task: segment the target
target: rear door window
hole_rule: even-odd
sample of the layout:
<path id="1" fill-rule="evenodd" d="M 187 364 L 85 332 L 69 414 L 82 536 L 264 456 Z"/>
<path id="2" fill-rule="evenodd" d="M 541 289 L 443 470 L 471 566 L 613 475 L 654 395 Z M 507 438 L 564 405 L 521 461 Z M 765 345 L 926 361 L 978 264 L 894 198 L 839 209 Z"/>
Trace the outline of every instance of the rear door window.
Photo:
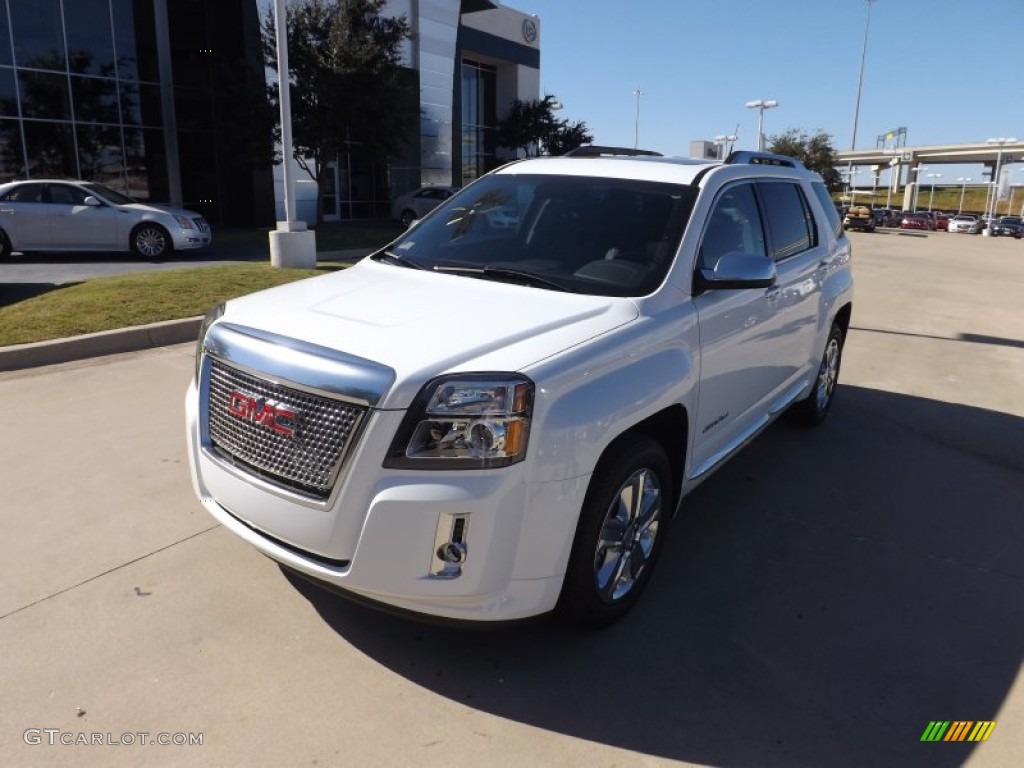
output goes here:
<path id="1" fill-rule="evenodd" d="M 770 240 L 771 254 L 776 262 L 789 258 L 812 248 L 817 245 L 817 233 L 808 203 L 798 183 L 782 181 L 757 182 L 758 191 L 763 207 Z"/>

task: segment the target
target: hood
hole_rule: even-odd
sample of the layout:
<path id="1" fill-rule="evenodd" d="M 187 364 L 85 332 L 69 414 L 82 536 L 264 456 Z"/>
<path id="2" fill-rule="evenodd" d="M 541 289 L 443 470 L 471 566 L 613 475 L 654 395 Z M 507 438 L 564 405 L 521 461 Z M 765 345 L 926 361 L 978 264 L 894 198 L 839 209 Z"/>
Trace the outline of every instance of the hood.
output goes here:
<path id="1" fill-rule="evenodd" d="M 426 381 L 439 374 L 462 371 L 524 372 L 532 364 L 626 324 L 639 315 L 632 299 L 572 294 L 395 266 L 367 260 L 336 274 L 296 282 L 233 300 L 227 305 L 224 320 L 345 352 L 392 368 L 396 375 L 395 385 L 380 404 L 381 408 L 406 408 Z"/>

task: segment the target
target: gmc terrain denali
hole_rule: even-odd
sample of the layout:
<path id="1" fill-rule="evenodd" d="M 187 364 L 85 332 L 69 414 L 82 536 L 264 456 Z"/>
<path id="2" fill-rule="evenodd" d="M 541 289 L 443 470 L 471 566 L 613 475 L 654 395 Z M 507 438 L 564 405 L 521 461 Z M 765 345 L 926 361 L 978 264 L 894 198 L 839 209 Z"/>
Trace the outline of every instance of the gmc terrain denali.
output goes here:
<path id="1" fill-rule="evenodd" d="M 489 621 L 515 619 L 558 609 L 582 624 L 604 625 L 625 614 L 646 586 L 680 499 L 784 411 L 806 425 L 822 422 L 832 403 L 852 304 L 851 247 L 821 179 L 792 158 L 738 151 L 722 164 L 586 146 L 571 156 L 514 161 L 465 187 L 384 249 L 344 271 L 243 297 L 211 310 L 201 328 L 194 380 L 187 394 L 187 429 L 194 490 L 217 521 L 290 570 L 379 605 L 450 619 Z"/>

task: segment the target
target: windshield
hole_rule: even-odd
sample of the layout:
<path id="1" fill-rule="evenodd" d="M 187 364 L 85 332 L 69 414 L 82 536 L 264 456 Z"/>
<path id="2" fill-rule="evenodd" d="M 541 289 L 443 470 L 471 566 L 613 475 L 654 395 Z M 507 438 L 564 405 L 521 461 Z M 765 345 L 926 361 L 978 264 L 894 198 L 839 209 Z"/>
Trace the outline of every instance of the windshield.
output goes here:
<path id="1" fill-rule="evenodd" d="M 604 296 L 640 296 L 651 292 L 662 282 L 674 257 L 697 194 L 696 187 L 634 180 L 502 173 L 483 177 L 444 203 L 433 214 L 399 238 L 389 249 L 392 255 L 420 267 L 470 277 L 518 282 L 538 287 Z"/>
<path id="2" fill-rule="evenodd" d="M 106 200 L 116 205 L 126 205 L 138 203 L 138 201 L 128 196 L 107 187 L 101 184 L 91 182 L 82 185 L 89 191 L 99 195 Z"/>

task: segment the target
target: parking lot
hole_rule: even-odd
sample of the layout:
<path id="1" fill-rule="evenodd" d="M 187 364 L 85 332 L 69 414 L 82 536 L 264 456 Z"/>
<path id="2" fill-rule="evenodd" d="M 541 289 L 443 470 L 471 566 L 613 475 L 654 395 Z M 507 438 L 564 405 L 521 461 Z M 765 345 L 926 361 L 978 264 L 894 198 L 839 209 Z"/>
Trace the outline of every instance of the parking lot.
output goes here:
<path id="1" fill-rule="evenodd" d="M 0 760 L 6 766 L 125 765 L 634 766 L 679 762 L 728 766 L 1018 766 L 1024 764 L 1024 311 L 1024 242 L 939 233 L 916 236 L 853 232 L 857 293 L 837 400 L 826 427 L 808 432 L 777 423 L 694 493 L 673 526 L 659 569 L 641 603 L 623 622 L 601 633 L 580 635 L 544 621 L 501 631 L 469 631 L 415 624 L 353 605 L 286 577 L 277 566 L 213 523 L 191 492 L 185 453 L 183 396 L 194 365 L 191 344 L 0 375 L 0 398 L 8 415 L 1 442 L 0 677 Z M 987 743 L 920 743 L 932 720 L 997 720 Z M 202 744 L 150 744 L 160 734 L 201 734 Z"/>

